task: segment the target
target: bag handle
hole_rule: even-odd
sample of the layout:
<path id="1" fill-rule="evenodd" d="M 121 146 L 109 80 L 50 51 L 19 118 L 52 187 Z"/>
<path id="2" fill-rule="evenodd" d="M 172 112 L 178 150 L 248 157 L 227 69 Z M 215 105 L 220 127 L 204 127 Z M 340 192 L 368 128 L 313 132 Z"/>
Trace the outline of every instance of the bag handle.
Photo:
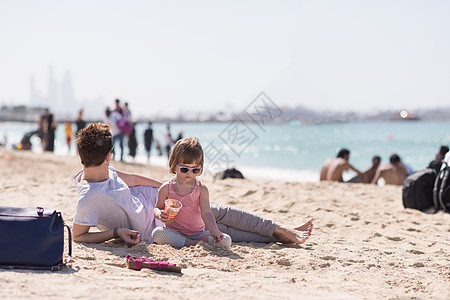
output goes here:
<path id="1" fill-rule="evenodd" d="M 64 227 L 67 229 L 68 233 L 68 256 L 66 260 L 66 261 L 63 262 L 51 267 L 50 268 L 51 271 L 58 271 L 62 269 L 64 267 L 71 261 L 72 251 L 72 237 L 70 228 L 68 225 L 64 224 Z"/>
<path id="2" fill-rule="evenodd" d="M 69 250 L 67 261 L 66 259 L 66 264 L 71 261 L 72 253 L 72 236 L 70 228 L 68 225 L 64 224 L 65 228 L 67 228 L 68 232 L 68 241 L 69 239 L 68 252 Z"/>

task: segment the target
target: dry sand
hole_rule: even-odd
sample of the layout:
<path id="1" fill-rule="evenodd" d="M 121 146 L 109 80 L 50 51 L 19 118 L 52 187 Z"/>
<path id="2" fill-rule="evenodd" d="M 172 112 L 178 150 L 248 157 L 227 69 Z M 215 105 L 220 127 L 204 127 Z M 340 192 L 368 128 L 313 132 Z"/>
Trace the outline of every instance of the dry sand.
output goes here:
<path id="1" fill-rule="evenodd" d="M 210 190 L 211 202 L 245 209 L 285 225 L 294 226 L 309 218 L 314 219 L 313 235 L 304 245 L 292 247 L 277 244 L 235 243 L 228 251 L 214 246 L 203 245 L 177 250 L 167 246 L 141 244 L 132 247 L 113 241 L 102 244 L 73 243 L 73 261 L 69 267 L 57 272 L 18 270 L 0 270 L 0 299 L 36 298 L 138 299 L 232 299 L 237 297 L 249 299 L 450 299 L 450 215 L 440 212 L 434 215 L 403 208 L 401 198 L 401 187 L 334 183 L 303 183 L 229 179 L 215 182 L 203 177 Z M 4 159 L 10 152 L 4 149 L 0 151 L 1 206 L 37 207 L 52 208 L 61 211 L 67 224 L 72 225 L 77 199 L 73 176 L 80 168 L 78 158 L 20 152 L 13 152 L 10 159 Z M 145 269 L 137 271 L 126 269 L 124 256 L 128 253 L 134 256 L 169 261 L 184 266 L 182 274 L 166 273 Z M 162 180 L 169 178 L 167 171 L 159 167 L 117 163 L 112 165 L 119 170 L 134 172 Z"/>

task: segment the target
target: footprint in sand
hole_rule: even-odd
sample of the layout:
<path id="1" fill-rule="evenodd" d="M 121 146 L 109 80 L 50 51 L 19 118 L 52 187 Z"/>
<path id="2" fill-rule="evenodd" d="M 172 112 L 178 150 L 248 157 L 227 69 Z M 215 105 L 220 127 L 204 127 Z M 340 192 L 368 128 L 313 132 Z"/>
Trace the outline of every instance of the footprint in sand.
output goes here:
<path id="1" fill-rule="evenodd" d="M 404 239 L 400 237 L 385 237 L 388 239 L 394 241 L 401 241 Z"/>
<path id="2" fill-rule="evenodd" d="M 349 259 L 348 262 L 353 263 L 363 263 L 366 261 L 362 260 L 357 260 Z"/>
<path id="3" fill-rule="evenodd" d="M 253 194 L 257 192 L 256 190 L 248 190 L 245 194 L 240 197 L 246 197 Z"/>
<path id="4" fill-rule="evenodd" d="M 322 210 L 328 212 L 332 212 L 334 211 L 330 209 L 320 208 L 320 207 L 315 210 L 317 211 L 321 211 Z"/>
<path id="5" fill-rule="evenodd" d="M 78 256 L 77 258 L 85 260 L 92 261 L 96 260 L 96 257 L 88 256 Z"/>
<path id="6" fill-rule="evenodd" d="M 413 228 L 408 228 L 407 231 L 418 232 L 423 232 L 421 230 Z"/>
<path id="7" fill-rule="evenodd" d="M 336 260 L 337 258 L 333 256 L 323 256 L 325 257 L 321 257 L 321 259 L 326 260 Z"/>
<path id="8" fill-rule="evenodd" d="M 413 254 L 419 255 L 426 254 L 424 252 L 417 250 L 409 250 L 407 251 Z"/>

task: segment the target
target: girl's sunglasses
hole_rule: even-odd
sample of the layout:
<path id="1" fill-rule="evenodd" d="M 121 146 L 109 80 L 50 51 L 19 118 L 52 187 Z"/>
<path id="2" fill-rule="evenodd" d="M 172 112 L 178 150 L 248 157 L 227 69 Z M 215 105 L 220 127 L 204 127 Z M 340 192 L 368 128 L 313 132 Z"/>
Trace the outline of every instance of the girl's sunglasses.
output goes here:
<path id="1" fill-rule="evenodd" d="M 192 171 L 193 174 L 199 174 L 202 168 L 200 167 L 192 167 L 182 166 L 178 164 L 177 165 L 177 166 L 180 172 L 184 174 L 189 173 L 187 172 Z"/>

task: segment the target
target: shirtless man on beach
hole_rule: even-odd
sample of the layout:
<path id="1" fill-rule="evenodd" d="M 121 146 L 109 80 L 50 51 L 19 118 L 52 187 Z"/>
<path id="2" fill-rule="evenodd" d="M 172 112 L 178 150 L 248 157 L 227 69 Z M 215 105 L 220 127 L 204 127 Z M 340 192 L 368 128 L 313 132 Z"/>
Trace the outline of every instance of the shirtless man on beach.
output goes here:
<path id="1" fill-rule="evenodd" d="M 390 158 L 390 164 L 383 166 L 379 167 L 375 176 L 371 183 L 376 184 L 380 178 L 384 178 L 385 184 L 402 185 L 404 180 L 407 176 L 407 169 L 403 165 L 400 158 L 397 154 L 392 154 Z"/>
<path id="2" fill-rule="evenodd" d="M 351 179 L 346 182 L 353 183 L 371 183 L 376 174 L 376 172 L 381 162 L 381 157 L 379 156 L 374 156 L 372 159 L 372 166 L 363 172 L 363 176 L 357 175 Z"/>
<path id="3" fill-rule="evenodd" d="M 350 169 L 356 172 L 360 176 L 364 176 L 361 172 L 348 163 L 350 152 L 348 149 L 341 149 L 338 154 L 336 158 L 331 158 L 326 160 L 323 165 L 320 174 L 320 181 L 334 181 L 343 182 L 343 179 L 342 175 L 344 171 Z"/>

